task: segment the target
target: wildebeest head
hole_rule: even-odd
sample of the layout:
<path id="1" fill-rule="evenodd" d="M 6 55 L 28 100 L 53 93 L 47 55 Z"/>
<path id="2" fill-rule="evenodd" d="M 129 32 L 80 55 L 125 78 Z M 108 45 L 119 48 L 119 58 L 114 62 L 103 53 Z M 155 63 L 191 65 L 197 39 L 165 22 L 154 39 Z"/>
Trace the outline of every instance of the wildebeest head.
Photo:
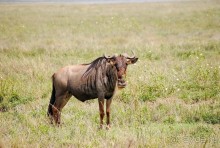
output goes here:
<path id="1" fill-rule="evenodd" d="M 117 69 L 118 83 L 118 87 L 120 88 L 124 88 L 126 86 L 126 82 L 125 82 L 124 78 L 126 75 L 126 71 L 127 67 L 129 64 L 133 64 L 137 62 L 138 58 L 137 59 L 133 53 L 133 56 L 130 56 L 126 53 L 123 54 L 111 56 L 108 56 L 104 55 L 104 56 L 110 64 L 111 63 L 114 67 L 115 65 L 116 71 Z"/>

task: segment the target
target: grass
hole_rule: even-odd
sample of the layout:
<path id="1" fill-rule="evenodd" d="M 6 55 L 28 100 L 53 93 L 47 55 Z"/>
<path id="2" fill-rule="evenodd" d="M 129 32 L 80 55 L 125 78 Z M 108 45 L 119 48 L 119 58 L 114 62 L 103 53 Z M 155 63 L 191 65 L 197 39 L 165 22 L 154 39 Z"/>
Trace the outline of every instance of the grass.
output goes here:
<path id="1" fill-rule="evenodd" d="M 220 5 L 218 1 L 202 2 L 159 3 L 91 5 L 57 4 L 0 4 L 0 120 L 0 147 L 133 147 L 219 147 L 220 119 L 220 30 Z M 62 111 L 62 126 L 58 128 L 50 124 L 46 114 L 51 91 L 51 76 L 58 69 L 66 65 L 88 63 L 105 53 L 109 54 L 130 52 L 133 50 L 139 58 L 138 64 L 128 67 L 127 76 L 128 86 L 117 93 L 113 100 L 112 107 L 112 127 L 109 131 L 103 130 L 98 130 L 99 118 L 97 99 L 83 103 L 73 98 L 68 103 Z"/>

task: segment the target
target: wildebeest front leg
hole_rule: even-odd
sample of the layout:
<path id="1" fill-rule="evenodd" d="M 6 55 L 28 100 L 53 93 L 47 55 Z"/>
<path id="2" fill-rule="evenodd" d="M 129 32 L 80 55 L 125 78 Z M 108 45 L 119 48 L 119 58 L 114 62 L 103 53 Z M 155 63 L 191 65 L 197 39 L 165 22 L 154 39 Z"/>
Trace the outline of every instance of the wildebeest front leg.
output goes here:
<path id="1" fill-rule="evenodd" d="M 104 111 L 104 99 L 98 99 L 99 105 L 100 119 L 100 129 L 104 128 L 103 127 L 103 119 L 105 114 Z"/>
<path id="2" fill-rule="evenodd" d="M 107 125 L 106 129 L 110 129 L 110 107 L 112 100 L 113 99 L 108 99 L 106 102 L 106 109 L 107 121 Z"/>

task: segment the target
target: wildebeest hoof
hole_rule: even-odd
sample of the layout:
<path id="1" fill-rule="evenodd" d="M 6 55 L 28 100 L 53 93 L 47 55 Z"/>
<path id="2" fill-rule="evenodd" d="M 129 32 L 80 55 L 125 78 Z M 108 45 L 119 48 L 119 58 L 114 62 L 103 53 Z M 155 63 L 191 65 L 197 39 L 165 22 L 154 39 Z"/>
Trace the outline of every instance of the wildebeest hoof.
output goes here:
<path id="1" fill-rule="evenodd" d="M 110 130 L 111 126 L 109 125 L 107 125 L 106 128 L 106 130 Z"/>
<path id="2" fill-rule="evenodd" d="M 100 125 L 99 128 L 99 130 L 102 130 L 103 129 L 103 125 Z"/>

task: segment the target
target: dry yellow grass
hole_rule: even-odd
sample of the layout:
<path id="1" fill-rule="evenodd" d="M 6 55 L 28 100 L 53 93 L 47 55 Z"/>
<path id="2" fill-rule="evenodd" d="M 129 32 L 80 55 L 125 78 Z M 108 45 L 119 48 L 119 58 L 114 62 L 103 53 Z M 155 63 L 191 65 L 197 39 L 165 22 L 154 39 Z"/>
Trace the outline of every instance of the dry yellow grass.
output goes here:
<path id="1" fill-rule="evenodd" d="M 219 101 L 220 79 L 220 3 L 215 1 L 209 2 L 205 2 L 124 4 L 96 5 L 52 4 L 0 4 L 0 141 L 0 147 L 219 147 L 220 119 Z M 112 107 L 112 120 L 113 126 L 111 130 L 98 130 L 99 119 L 97 99 L 83 103 L 73 98 L 68 103 L 63 110 L 62 117 L 63 124 L 60 128 L 50 125 L 46 113 L 51 91 L 51 75 L 62 66 L 90 62 L 104 53 L 110 54 L 127 52 L 131 53 L 132 49 L 139 57 L 139 62 L 135 65 L 129 67 L 127 74 L 128 87 L 117 93 L 113 100 Z"/>

